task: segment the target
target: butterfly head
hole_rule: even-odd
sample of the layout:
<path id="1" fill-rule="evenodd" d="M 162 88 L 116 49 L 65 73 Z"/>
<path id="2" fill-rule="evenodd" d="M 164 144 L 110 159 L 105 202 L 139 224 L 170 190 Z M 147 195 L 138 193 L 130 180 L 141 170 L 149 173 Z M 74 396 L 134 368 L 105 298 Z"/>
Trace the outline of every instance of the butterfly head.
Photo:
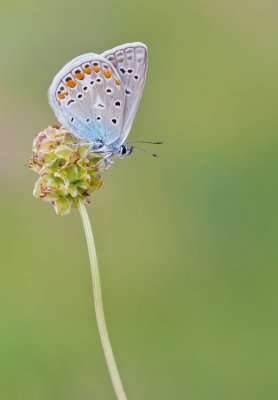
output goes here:
<path id="1" fill-rule="evenodd" d="M 120 158 L 124 158 L 130 155 L 133 150 L 133 146 L 130 147 L 125 143 L 121 145 L 117 153 L 118 157 Z"/>
<path id="2" fill-rule="evenodd" d="M 124 158 L 131 154 L 131 152 L 135 149 L 141 150 L 147 154 L 151 155 L 153 157 L 158 157 L 158 155 L 154 153 L 147 151 L 141 147 L 138 146 L 133 143 L 141 143 L 156 144 L 160 144 L 164 143 L 160 141 L 159 142 L 139 141 L 134 141 L 132 142 L 126 142 L 122 144 L 116 153 L 119 158 Z"/>

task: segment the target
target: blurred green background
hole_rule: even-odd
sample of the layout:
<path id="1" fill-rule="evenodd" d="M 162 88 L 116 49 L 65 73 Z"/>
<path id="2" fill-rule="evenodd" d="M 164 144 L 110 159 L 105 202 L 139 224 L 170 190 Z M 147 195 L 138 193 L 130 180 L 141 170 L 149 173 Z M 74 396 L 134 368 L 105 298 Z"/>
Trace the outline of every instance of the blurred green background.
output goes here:
<path id="1" fill-rule="evenodd" d="M 144 94 L 130 137 L 134 140 L 163 140 L 166 144 L 156 149 L 162 158 L 154 159 L 136 151 L 130 158 L 118 162 L 104 175 L 105 189 L 96 193 L 88 210 L 93 223 L 100 266 L 106 316 L 112 342 L 128 398 L 134 400 L 257 400 L 278 398 L 277 365 L 277 314 L 278 256 L 277 179 L 278 1 L 179 0 L 103 1 L 1 1 L 0 25 L 1 67 L 1 195 L 0 199 L 1 243 L 0 316 L 0 398 L 4 400 L 107 400 L 115 398 L 99 340 L 93 306 L 89 262 L 80 218 L 76 210 L 67 217 L 57 217 L 51 206 L 32 197 L 33 186 L 37 176 L 25 167 L 30 156 L 33 136 L 48 125 L 57 122 L 47 102 L 47 89 L 58 70 L 73 57 L 86 52 L 100 52 L 126 42 L 143 41 L 149 47 L 149 66 Z"/>

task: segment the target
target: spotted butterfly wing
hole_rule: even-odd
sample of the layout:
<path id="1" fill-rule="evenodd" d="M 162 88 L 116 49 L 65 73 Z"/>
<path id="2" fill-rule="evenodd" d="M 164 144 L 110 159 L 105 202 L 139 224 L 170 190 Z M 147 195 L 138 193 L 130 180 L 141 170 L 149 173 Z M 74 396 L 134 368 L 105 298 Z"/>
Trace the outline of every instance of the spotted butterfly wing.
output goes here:
<path id="1" fill-rule="evenodd" d="M 142 94 L 145 82 L 147 69 L 147 47 L 142 43 L 136 42 L 134 43 L 128 43 L 124 45 L 116 47 L 103 53 L 102 56 L 106 58 L 116 69 L 124 86 L 125 98 L 124 118 L 123 122 L 122 131 L 120 136 L 116 143 L 119 147 L 126 139 L 129 133 L 133 123 L 139 104 Z"/>
<path id="2" fill-rule="evenodd" d="M 118 141 L 121 136 L 123 128 L 125 104 L 125 95 L 124 88 L 119 75 L 115 67 L 105 57 L 92 53 L 88 53 L 75 58 L 63 67 L 55 77 L 49 89 L 49 101 L 60 123 L 79 137 L 93 144 L 102 151 L 116 151 Z"/>

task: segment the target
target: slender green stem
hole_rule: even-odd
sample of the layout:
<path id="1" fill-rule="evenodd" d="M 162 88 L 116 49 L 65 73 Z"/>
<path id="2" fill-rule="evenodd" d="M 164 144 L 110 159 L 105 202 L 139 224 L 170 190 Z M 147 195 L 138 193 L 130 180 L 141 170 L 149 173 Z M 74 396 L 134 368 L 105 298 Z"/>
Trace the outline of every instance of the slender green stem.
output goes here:
<path id="1" fill-rule="evenodd" d="M 108 367 L 115 392 L 118 400 L 127 400 L 120 377 L 115 360 L 109 338 L 105 320 L 102 298 L 101 286 L 96 251 L 92 229 L 87 211 L 82 199 L 83 198 L 78 197 L 78 206 L 82 220 L 86 237 L 91 267 L 94 301 L 95 308 L 98 327 L 101 340 L 106 360 Z"/>

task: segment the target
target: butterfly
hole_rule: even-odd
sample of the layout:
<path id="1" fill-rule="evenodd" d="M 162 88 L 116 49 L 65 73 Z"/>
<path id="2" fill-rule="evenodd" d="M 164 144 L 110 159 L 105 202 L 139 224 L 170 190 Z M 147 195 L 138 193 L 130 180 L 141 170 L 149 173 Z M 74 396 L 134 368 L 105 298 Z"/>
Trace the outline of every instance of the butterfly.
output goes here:
<path id="1" fill-rule="evenodd" d="M 148 53 L 147 46 L 139 42 L 126 44 L 116 47 L 101 54 L 89 53 L 76 57 L 64 66 L 55 77 L 48 91 L 49 103 L 62 126 L 68 129 L 78 137 L 91 144 L 91 150 L 113 158 L 118 157 L 122 158 L 128 156 L 136 146 L 130 146 L 125 142 L 129 134 L 141 99 L 146 77 Z"/>

